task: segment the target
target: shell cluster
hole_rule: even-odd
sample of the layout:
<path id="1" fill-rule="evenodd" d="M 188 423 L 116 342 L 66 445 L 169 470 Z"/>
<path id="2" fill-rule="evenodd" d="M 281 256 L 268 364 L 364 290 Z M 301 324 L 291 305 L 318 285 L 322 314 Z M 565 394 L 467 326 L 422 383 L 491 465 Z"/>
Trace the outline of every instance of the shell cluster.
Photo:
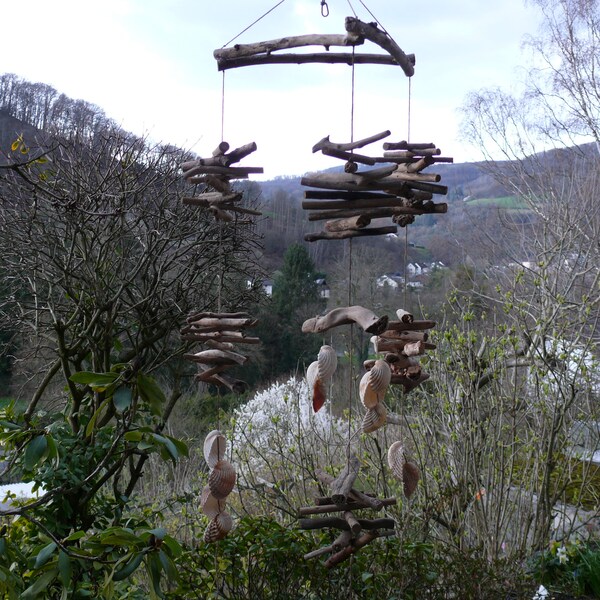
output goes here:
<path id="1" fill-rule="evenodd" d="M 333 347 L 329 345 L 323 345 L 319 351 L 317 360 L 311 363 L 307 370 L 306 376 L 309 387 L 312 393 L 313 408 L 315 413 L 323 406 L 327 398 L 327 392 L 331 382 L 334 373 L 337 367 L 337 356 Z"/>
<path id="2" fill-rule="evenodd" d="M 392 444 L 388 450 L 388 465 L 394 477 L 403 483 L 404 495 L 409 499 L 415 491 L 420 477 L 420 473 L 418 467 L 413 463 L 407 460 L 405 450 L 402 442 L 397 441 Z"/>
<path id="3" fill-rule="evenodd" d="M 387 362 L 381 359 L 375 361 L 371 369 L 365 373 L 361 379 L 359 386 L 359 395 L 362 403 L 366 410 L 363 420 L 362 429 L 363 433 L 370 433 L 380 428 L 386 423 L 387 415 L 387 411 L 383 401 L 391 380 L 391 371 Z"/>
<path id="4" fill-rule="evenodd" d="M 204 456 L 207 464 L 211 470 L 209 474 L 208 483 L 204 488 L 201 494 L 200 502 L 203 513 L 211 520 L 204 533 L 204 541 L 210 543 L 223 539 L 231 530 L 233 526 L 232 518 L 226 511 L 226 497 L 232 492 L 236 479 L 236 472 L 232 464 L 225 459 L 226 440 L 219 430 L 213 430 L 206 436 L 203 447 Z"/>

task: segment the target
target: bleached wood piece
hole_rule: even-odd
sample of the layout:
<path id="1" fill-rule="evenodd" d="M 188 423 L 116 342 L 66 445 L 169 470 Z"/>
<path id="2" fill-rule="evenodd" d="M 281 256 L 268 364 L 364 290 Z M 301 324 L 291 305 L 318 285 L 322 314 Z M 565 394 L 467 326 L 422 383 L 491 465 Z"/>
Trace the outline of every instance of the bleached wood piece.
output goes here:
<path id="1" fill-rule="evenodd" d="M 311 552 L 304 555 L 304 559 L 308 559 L 317 557 L 327 553 L 331 553 L 338 552 L 343 548 L 349 545 L 351 541 L 353 536 L 351 531 L 342 531 L 338 537 L 334 541 L 331 545 L 323 547 Z"/>
<path id="2" fill-rule="evenodd" d="M 223 313 L 225 312 L 209 312 L 203 311 L 190 314 L 185 321 L 188 323 L 192 323 L 204 318 L 217 319 L 245 319 L 250 317 L 249 313 L 245 312 Z"/>
<path id="3" fill-rule="evenodd" d="M 353 34 L 307 34 L 309 35 L 292 36 L 249 44 L 237 44 L 232 47 L 219 49 L 213 52 L 214 59 L 230 59 L 256 55 L 264 53 L 268 54 L 280 50 L 310 46 L 323 46 L 327 48 L 334 46 L 346 47 L 360 45 L 364 44 L 364 38 Z"/>
<path id="4" fill-rule="evenodd" d="M 403 309 L 398 309 L 396 312 L 397 316 L 399 320 L 400 321 L 404 323 L 412 323 L 414 320 L 414 316 L 409 312 Z"/>
<path id="5" fill-rule="evenodd" d="M 184 196 L 182 200 L 185 205 L 187 203 L 207 206 L 211 204 L 232 203 L 242 200 L 243 194 L 240 192 L 226 194 L 216 191 L 218 192 L 206 192 L 192 197 Z"/>
<path id="6" fill-rule="evenodd" d="M 308 216 L 308 221 L 316 221 L 332 219 L 344 219 L 354 217 L 359 215 L 371 219 L 392 217 L 398 215 L 410 215 L 439 214 L 447 212 L 447 203 L 439 203 L 434 205 L 435 211 L 414 208 L 409 206 L 398 206 L 374 208 L 365 208 L 331 209 L 320 211 L 310 212 Z"/>
<path id="7" fill-rule="evenodd" d="M 404 140 L 399 142 L 387 142 L 383 144 L 384 150 L 404 150 L 415 151 L 427 149 L 433 149 L 437 146 L 433 143 L 414 143 Z"/>
<path id="8" fill-rule="evenodd" d="M 375 23 L 371 23 L 367 24 L 354 17 L 346 17 L 345 22 L 346 32 L 362 37 L 371 41 L 378 45 L 385 50 L 393 57 L 404 72 L 407 77 L 411 77 L 414 73 L 414 56 L 410 56 L 405 53 L 388 34 L 378 29 Z"/>
<path id="9" fill-rule="evenodd" d="M 349 161 L 369 165 L 373 165 L 377 162 L 375 159 L 365 155 L 357 154 L 326 147 L 321 150 L 324 155 Z"/>
<path id="10" fill-rule="evenodd" d="M 431 329 L 436 326 L 436 322 L 431 320 L 413 320 L 412 322 L 394 321 L 389 321 L 388 326 L 388 330 L 397 331 L 418 331 Z"/>
<path id="11" fill-rule="evenodd" d="M 231 351 L 235 351 L 235 345 L 231 343 L 225 343 L 214 340 L 209 340 L 204 343 L 210 348 L 220 350 Z"/>
<path id="12" fill-rule="evenodd" d="M 233 393 L 237 394 L 241 394 L 245 392 L 248 386 L 248 384 L 244 381 L 229 377 L 224 374 L 213 375 L 213 378 L 207 382 L 218 386 L 222 386 L 226 387 Z"/>
<path id="13" fill-rule="evenodd" d="M 416 151 L 406 150 L 393 150 L 384 152 L 384 158 L 388 159 L 401 158 L 413 158 L 418 157 L 419 159 L 425 156 L 437 156 L 441 155 L 441 150 L 438 148 L 429 148 Z"/>
<path id="14" fill-rule="evenodd" d="M 208 327 L 213 328 L 217 328 L 217 330 L 228 330 L 245 329 L 254 327 L 258 324 L 258 320 L 253 318 L 247 317 L 242 318 L 234 317 L 201 317 L 188 322 L 194 327 L 198 329 Z"/>
<path id="15" fill-rule="evenodd" d="M 221 175 L 233 179 L 242 179 L 247 178 L 251 174 L 260 174 L 264 173 L 264 167 L 232 167 L 210 166 L 204 166 L 200 165 L 190 170 L 188 177 L 190 177 L 197 175 Z"/>
<path id="16" fill-rule="evenodd" d="M 325 222 L 325 227 L 326 231 L 333 232 L 337 231 L 358 230 L 367 226 L 371 223 L 371 219 L 367 216 L 363 215 L 360 215 L 346 219 L 339 219 Z"/>
<path id="17" fill-rule="evenodd" d="M 369 198 L 353 200 L 306 200 L 302 201 L 302 208 L 308 210 L 332 210 L 381 208 L 410 206 L 411 201 L 404 198 L 381 194 L 382 198 Z"/>
<path id="18" fill-rule="evenodd" d="M 370 236 L 385 235 L 397 232 L 397 226 L 392 226 L 367 228 L 355 230 L 337 231 L 331 232 L 325 231 L 306 234 L 305 233 L 304 240 L 308 242 L 312 242 L 320 240 L 336 240 Z"/>
<path id="19" fill-rule="evenodd" d="M 188 333 L 181 336 L 182 340 L 187 341 L 193 341 L 201 343 L 207 342 L 209 340 L 214 340 L 222 342 L 227 342 L 237 344 L 260 344 L 260 338 L 256 337 L 246 337 L 243 333 L 239 332 L 219 331 L 220 332 L 206 333 Z"/>
<path id="20" fill-rule="evenodd" d="M 195 375 L 195 379 L 198 381 L 205 381 L 211 378 L 211 377 L 224 371 L 229 367 L 225 365 L 219 365 L 209 368 L 199 365 L 201 372 Z"/>
<path id="21" fill-rule="evenodd" d="M 358 458 L 352 454 L 349 458 L 347 463 L 344 468 L 336 478 L 330 485 L 332 501 L 336 504 L 342 504 L 346 503 L 350 491 L 359 472 L 360 466 Z"/>
<path id="22" fill-rule="evenodd" d="M 301 184 L 308 187 L 313 187 L 327 189 L 350 191 L 374 191 L 378 190 L 393 191 L 403 190 L 415 186 L 417 190 L 424 185 L 432 186 L 437 184 L 418 182 L 408 182 L 389 177 L 383 177 L 380 179 L 375 179 L 362 175 L 367 172 L 360 172 L 356 173 L 315 173 L 304 176 L 301 180 Z"/>
<path id="23" fill-rule="evenodd" d="M 356 501 L 349 501 L 343 504 L 325 504 L 317 506 L 301 507 L 298 511 L 298 516 L 306 516 L 314 514 L 324 514 L 349 510 L 358 510 L 371 507 L 368 504 Z M 383 503 L 383 506 L 390 506 L 398 504 L 396 498 L 386 498 L 379 501 Z M 330 497 L 329 501 L 333 501 Z"/>
<path id="24" fill-rule="evenodd" d="M 441 180 L 441 175 L 432 173 L 408 172 L 398 169 L 393 173 L 392 173 L 391 177 L 403 180 L 409 182 L 427 182 L 436 183 Z"/>
<path id="25" fill-rule="evenodd" d="M 186 359 L 205 364 L 214 364 L 218 365 L 233 364 L 244 364 L 248 359 L 248 357 L 235 352 L 222 350 L 210 349 L 211 350 L 206 350 L 193 354 L 189 354 L 183 355 Z"/>
<path id="26" fill-rule="evenodd" d="M 364 331 L 378 335 L 385 330 L 389 319 L 386 315 L 379 317 L 368 309 L 361 306 L 355 305 L 356 306 L 338 308 L 333 310 L 322 316 L 318 316 L 304 321 L 302 328 L 302 332 L 307 333 L 320 333 L 339 326 L 353 323 L 357 323 Z"/>
<path id="27" fill-rule="evenodd" d="M 312 151 L 314 153 L 325 148 L 333 150 L 342 151 L 346 152 L 360 148 L 385 138 L 392 134 L 387 130 L 353 142 L 345 143 L 339 143 L 331 142 L 328 135 L 323 138 L 313 146 Z"/>
<path id="28" fill-rule="evenodd" d="M 212 153 L 213 158 L 214 157 L 222 155 L 228 151 L 230 146 L 226 141 L 221 141 Z"/>
<path id="29" fill-rule="evenodd" d="M 382 500 L 368 495 L 354 488 L 352 488 L 350 492 L 350 496 L 357 501 L 366 504 L 370 508 L 377 511 L 381 510 L 384 506 L 383 502 Z M 318 469 L 314 472 L 317 479 L 326 485 L 330 485 L 335 478 L 321 469 Z"/>

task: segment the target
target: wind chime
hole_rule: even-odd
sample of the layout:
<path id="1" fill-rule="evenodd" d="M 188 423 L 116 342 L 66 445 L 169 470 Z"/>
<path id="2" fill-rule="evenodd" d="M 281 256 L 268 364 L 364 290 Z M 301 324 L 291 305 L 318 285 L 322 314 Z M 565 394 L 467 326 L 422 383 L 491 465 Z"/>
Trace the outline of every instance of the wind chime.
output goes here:
<path id="1" fill-rule="evenodd" d="M 326 136 L 312 150 L 344 161 L 343 172 L 308 174 L 300 182 L 308 188 L 302 206 L 309 211 L 308 221 L 325 221 L 324 230 L 307 234 L 305 241 L 348 239 L 351 272 L 352 238 L 396 233 L 398 227 L 407 227 L 418 215 L 446 213 L 448 204 L 433 202 L 434 195 L 446 195 L 447 187 L 440 184 L 440 175 L 422 172 L 436 163 L 452 162 L 453 158 L 443 156 L 435 144 L 404 141 L 383 144 L 383 152 L 373 157 L 355 151 L 389 137 L 391 132 L 385 131 L 357 141 L 334 143 Z M 390 385 L 401 385 L 406 394 L 430 377 L 421 368 L 417 358 L 436 346 L 428 342 L 428 331 L 436 325 L 431 321 L 419 321 L 402 308 L 397 311 L 397 320 L 390 321 L 386 315 L 378 316 L 366 307 L 349 305 L 309 319 L 302 326 L 302 332 L 318 334 L 343 326 L 356 326 L 373 335 L 371 340 L 376 358 L 365 361 L 358 394 L 365 411 L 361 426 L 361 432 L 372 433 L 388 423 L 400 423 L 399 417 L 388 412 L 384 399 Z M 359 64 L 381 64 L 400 67 L 409 79 L 414 73 L 415 55 L 407 55 L 378 23 L 364 23 L 354 16 L 345 19 L 345 33 L 295 36 L 245 45 L 237 44 L 214 51 L 219 71 L 240 67 L 269 64 L 342 63 L 352 67 L 352 101 L 354 105 L 354 67 Z M 341 531 L 333 543 L 305 555 L 306 559 L 329 554 L 325 567 L 334 567 L 377 538 L 395 535 L 395 521 L 390 518 L 362 518 L 357 511 L 369 510 L 377 512 L 397 503 L 396 498 L 377 498 L 358 489 L 355 484 L 360 468 L 359 459 L 350 452 L 349 432 L 347 462 L 335 478 L 323 470 L 315 472 L 319 482 L 329 487 L 330 495 L 315 498 L 315 506 L 299 508 L 299 527 L 306 530 L 329 528 Z M 236 389 L 236 383 L 222 374 L 227 367 L 245 362 L 246 357 L 234 351 L 233 343 L 257 343 L 256 338 L 246 337 L 245 330 L 257 323 L 245 313 L 219 313 L 192 314 L 182 332 L 184 339 L 204 343 L 209 349 L 185 356 L 200 365 L 199 380 Z M 228 153 L 229 146 L 222 141 L 210 157 L 183 164 L 184 177 L 191 183 L 202 186 L 200 194 L 185 198 L 184 203 L 206 208 L 222 223 L 232 222 L 240 213 L 253 215 L 258 212 L 238 206 L 242 196 L 231 190 L 230 180 L 261 172 L 259 168 L 231 167 L 257 148 L 253 143 Z M 224 458 L 225 439 L 216 429 L 205 440 L 204 453 L 211 472 L 208 485 L 202 495 L 202 508 L 211 521 L 205 535 L 206 542 L 221 539 L 231 528 L 231 520 L 225 511 L 225 498 L 234 486 L 235 473 Z M 320 410 L 325 403 L 337 365 L 337 352 L 331 345 L 323 345 L 306 374 L 311 391 L 314 412 Z M 388 449 L 388 462 L 391 473 L 402 482 L 405 496 L 410 497 L 416 490 L 420 471 L 408 458 L 403 441 L 397 440 Z M 385 50 L 385 54 L 355 52 L 367 40 Z M 325 47 L 325 52 L 283 53 L 279 51 L 308 46 Z M 331 47 L 351 48 L 351 52 L 330 52 Z M 328 9 L 325 0 L 321 0 L 322 14 L 327 17 Z M 391 224 L 380 223 L 380 219 L 391 219 Z M 349 277 L 349 301 L 352 281 Z M 334 513 L 340 516 L 316 516 Z"/>

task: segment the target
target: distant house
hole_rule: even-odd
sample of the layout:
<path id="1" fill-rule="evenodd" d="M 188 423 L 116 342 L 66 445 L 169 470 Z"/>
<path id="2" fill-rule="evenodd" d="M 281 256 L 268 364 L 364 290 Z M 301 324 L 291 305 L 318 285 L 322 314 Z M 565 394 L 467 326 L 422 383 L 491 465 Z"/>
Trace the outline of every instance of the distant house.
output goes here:
<path id="1" fill-rule="evenodd" d="M 415 277 L 419 276 L 423 274 L 423 266 L 416 262 L 412 262 L 407 264 L 406 268 L 407 274 L 410 277 Z"/>
<path id="2" fill-rule="evenodd" d="M 273 280 L 269 279 L 265 279 L 262 283 L 262 288 L 264 292 L 267 296 L 271 297 L 273 293 Z"/>
<path id="3" fill-rule="evenodd" d="M 387 286 L 393 289 L 397 289 L 400 285 L 398 281 L 390 276 L 385 274 L 378 277 L 376 281 L 378 287 L 385 287 Z"/>
<path id="4" fill-rule="evenodd" d="M 317 287 L 320 298 L 327 299 L 330 297 L 330 289 L 325 279 L 323 278 L 319 278 L 314 280 Z"/>

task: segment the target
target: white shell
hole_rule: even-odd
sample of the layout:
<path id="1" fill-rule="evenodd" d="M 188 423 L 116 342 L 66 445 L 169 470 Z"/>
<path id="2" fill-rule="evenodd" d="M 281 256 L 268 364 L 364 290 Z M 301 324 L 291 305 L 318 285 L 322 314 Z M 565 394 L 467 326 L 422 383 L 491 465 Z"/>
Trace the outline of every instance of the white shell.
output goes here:
<path id="1" fill-rule="evenodd" d="M 329 345 L 323 345 L 319 350 L 317 362 L 318 362 L 318 376 L 324 384 L 328 385 L 337 367 L 337 356 L 334 348 Z"/>
<path id="2" fill-rule="evenodd" d="M 220 460 L 211 472 L 208 481 L 208 485 L 213 496 L 217 499 L 223 499 L 229 495 L 233 489 L 236 479 L 236 473 L 232 464 L 225 460 Z"/>
<path id="3" fill-rule="evenodd" d="M 314 389 L 314 385 L 317 379 L 318 375 L 318 361 L 313 361 L 309 366 L 307 370 L 306 375 L 307 382 L 311 391 Z"/>
<path id="4" fill-rule="evenodd" d="M 212 519 L 225 510 L 226 503 L 224 499 L 218 499 L 213 496 L 208 485 L 203 488 L 200 501 L 202 512 L 208 517 Z"/>
<path id="5" fill-rule="evenodd" d="M 213 430 L 206 436 L 203 447 L 204 457 L 210 469 L 214 468 L 217 463 L 224 458 L 226 447 L 226 439 L 219 430 Z"/>
<path id="6" fill-rule="evenodd" d="M 384 404 L 379 403 L 373 408 L 368 408 L 363 418 L 362 425 L 362 431 L 365 433 L 371 433 L 385 425 L 387 418 L 387 410 Z"/>
<path id="7" fill-rule="evenodd" d="M 389 365 L 385 360 L 379 359 L 375 363 L 371 370 L 369 372 L 370 376 L 369 383 L 372 388 L 380 395 L 382 400 L 386 392 L 391 380 L 391 370 Z"/>
<path id="8" fill-rule="evenodd" d="M 373 346 L 374 352 L 376 354 L 378 353 L 378 349 L 379 337 L 377 336 L 373 336 L 370 338 L 370 342 Z"/>
<path id="9" fill-rule="evenodd" d="M 233 527 L 233 521 L 230 515 L 224 511 L 212 518 L 204 533 L 204 542 L 211 543 L 223 539 L 230 532 Z"/>
<path id="10" fill-rule="evenodd" d="M 403 445 L 401 441 L 397 441 L 392 444 L 388 450 L 388 464 L 393 475 L 400 481 L 404 481 L 404 466 L 406 462 Z"/>
<path id="11" fill-rule="evenodd" d="M 373 408 L 377 405 L 379 401 L 377 393 L 375 392 L 369 384 L 370 375 L 370 371 L 367 371 L 362 377 L 359 384 L 359 396 L 362 403 L 364 407 L 368 409 Z"/>

